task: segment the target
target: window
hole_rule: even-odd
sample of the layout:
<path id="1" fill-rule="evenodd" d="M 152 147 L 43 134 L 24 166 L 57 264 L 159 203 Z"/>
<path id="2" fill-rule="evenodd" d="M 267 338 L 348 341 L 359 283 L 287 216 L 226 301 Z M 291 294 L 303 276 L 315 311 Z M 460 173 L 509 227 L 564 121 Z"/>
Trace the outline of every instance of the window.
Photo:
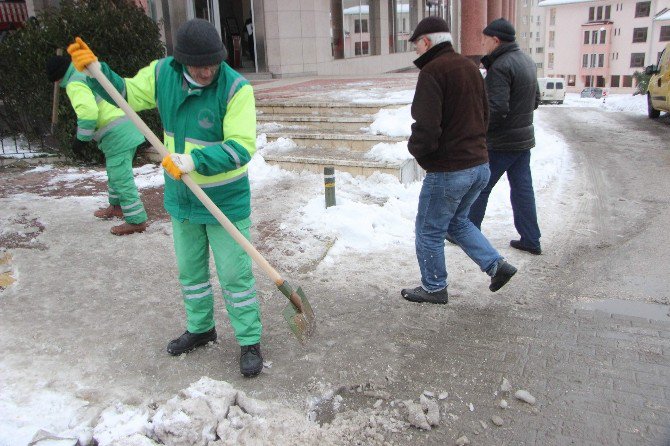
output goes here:
<path id="1" fill-rule="evenodd" d="M 584 54 L 583 56 L 582 65 L 583 68 L 587 68 L 588 66 L 588 62 L 589 58 L 588 54 Z M 553 58 L 553 54 L 552 54 L 549 56 Z"/>
<path id="2" fill-rule="evenodd" d="M 553 69 L 554 65 L 554 53 L 549 53 L 548 56 L 548 68 Z"/>
<path id="3" fill-rule="evenodd" d="M 567 78 L 567 82 L 568 86 L 575 86 L 576 82 L 576 75 L 568 75 Z"/>
<path id="4" fill-rule="evenodd" d="M 649 17 L 650 13 L 651 5 L 651 1 L 645 1 L 641 2 L 637 2 L 636 4 L 635 15 L 636 18 L 641 17 Z"/>
<path id="5" fill-rule="evenodd" d="M 595 17 L 595 7 L 590 7 L 589 10 L 589 16 L 588 20 L 590 21 L 594 21 Z"/>
<path id="6" fill-rule="evenodd" d="M 413 51 L 412 45 L 407 41 L 411 34 L 410 31 L 416 28 L 417 22 L 416 14 L 414 11 L 416 3 L 409 0 L 388 0 L 389 47 L 389 53 L 397 53 Z"/>
<path id="7" fill-rule="evenodd" d="M 645 53 L 632 53 L 631 56 L 631 60 L 630 67 L 644 67 L 644 65 Z"/>
<path id="8" fill-rule="evenodd" d="M 360 19 L 355 19 L 354 22 L 354 32 L 357 33 L 367 33 L 368 31 L 368 20 L 366 19 L 358 20 Z"/>
<path id="9" fill-rule="evenodd" d="M 605 78 L 602 76 L 597 76 L 596 81 L 596 86 L 599 87 L 605 87 Z"/>
<path id="10" fill-rule="evenodd" d="M 606 42 L 606 30 L 601 30 L 600 33 L 600 44 L 605 44 Z"/>
<path id="11" fill-rule="evenodd" d="M 612 6 L 608 5 L 606 6 L 605 7 L 605 12 L 604 19 L 606 20 L 610 20 L 611 16 L 611 7 Z"/>
<path id="12" fill-rule="evenodd" d="M 369 54 L 369 42 L 365 41 L 361 42 L 355 42 L 355 54 L 356 56 L 365 55 Z"/>
<path id="13" fill-rule="evenodd" d="M 563 83 L 564 82 L 557 82 L 556 85 L 556 89 L 562 89 L 564 88 Z"/>
<path id="14" fill-rule="evenodd" d="M 647 42 L 647 29 L 646 27 L 644 28 L 634 28 L 633 33 L 633 43 Z"/>
<path id="15" fill-rule="evenodd" d="M 602 6 L 598 6 L 596 10 L 596 18 L 599 22 L 600 21 L 603 19 L 603 8 Z"/>
<path id="16" fill-rule="evenodd" d="M 598 42 L 598 31 L 592 31 L 591 44 L 597 44 Z"/>
<path id="17" fill-rule="evenodd" d="M 610 83 L 611 87 L 616 88 L 614 87 L 619 87 L 620 81 L 620 76 L 618 75 L 612 75 L 611 77 L 611 81 Z"/>
<path id="18" fill-rule="evenodd" d="M 556 8 L 551 8 L 550 11 L 550 26 L 554 26 L 555 25 L 556 17 Z"/>
<path id="19" fill-rule="evenodd" d="M 538 54 L 542 54 L 543 52 L 543 47 L 539 47 L 537 48 L 536 49 L 536 53 Z"/>
<path id="20" fill-rule="evenodd" d="M 596 63 L 597 55 L 595 54 L 591 54 L 590 57 L 590 63 L 589 67 L 593 68 L 596 67 Z"/>
<path id="21" fill-rule="evenodd" d="M 660 41 L 670 41 L 670 25 L 666 26 L 661 26 L 660 35 Z"/>
<path id="22" fill-rule="evenodd" d="M 547 82 L 546 87 L 546 89 L 555 89 L 555 83 L 553 82 Z"/>
<path id="23" fill-rule="evenodd" d="M 584 34 L 584 39 L 583 44 L 589 44 L 590 37 L 590 33 L 589 31 L 585 31 Z"/>
<path id="24" fill-rule="evenodd" d="M 534 53 L 533 52 L 533 48 L 531 47 L 532 48 L 528 48 L 529 55 L 530 54 Z"/>
<path id="25" fill-rule="evenodd" d="M 524 15 L 522 17 L 522 22 L 523 24 L 527 24 L 528 22 L 528 16 Z"/>
<path id="26" fill-rule="evenodd" d="M 536 63 L 536 67 L 539 69 L 542 69 L 543 67 L 543 63 L 539 62 L 540 63 Z M 550 67 L 550 68 L 554 68 L 552 67 L 554 66 Z"/>
<path id="27" fill-rule="evenodd" d="M 623 79 L 622 87 L 632 87 L 632 75 L 625 75 L 624 74 Z"/>
<path id="28" fill-rule="evenodd" d="M 598 54 L 598 67 L 604 67 L 604 54 Z"/>
<path id="29" fill-rule="evenodd" d="M 555 32 L 553 31 L 549 31 L 549 40 L 548 44 L 550 48 L 554 48 L 555 40 Z"/>

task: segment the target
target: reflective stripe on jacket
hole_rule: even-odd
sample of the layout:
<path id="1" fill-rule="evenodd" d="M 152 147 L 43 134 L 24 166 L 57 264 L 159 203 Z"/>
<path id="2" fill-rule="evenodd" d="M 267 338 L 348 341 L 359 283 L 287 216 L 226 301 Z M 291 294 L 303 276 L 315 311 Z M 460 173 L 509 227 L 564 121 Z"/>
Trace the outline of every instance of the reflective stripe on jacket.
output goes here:
<path id="1" fill-rule="evenodd" d="M 59 86 L 65 89 L 77 117 L 77 138 L 82 141 L 96 140 L 99 144 L 100 149 L 108 156 L 117 154 L 136 147 L 145 139 L 136 127 L 132 125 L 122 110 L 107 102 L 93 92 L 88 85 L 86 75 L 77 71 L 71 63 Z"/>
<path id="2" fill-rule="evenodd" d="M 194 180 L 231 221 L 238 221 L 250 216 L 250 188 L 247 174 L 248 164 L 256 150 L 256 116 L 253 90 L 248 81 L 222 61 L 217 77 L 205 88 L 192 87 L 184 77 L 184 67 L 170 56 L 153 62 L 141 70 L 132 78 L 121 78 L 103 63 L 102 70 L 135 111 L 158 108 L 164 130 L 164 144 L 169 152 L 192 154 L 196 170 L 190 174 Z M 175 218 L 199 223 L 214 224 L 216 220 L 182 181 L 175 181 L 166 174 L 164 199 L 166 210 Z M 88 79 L 92 88 L 106 99 L 112 100 L 94 79 Z"/>

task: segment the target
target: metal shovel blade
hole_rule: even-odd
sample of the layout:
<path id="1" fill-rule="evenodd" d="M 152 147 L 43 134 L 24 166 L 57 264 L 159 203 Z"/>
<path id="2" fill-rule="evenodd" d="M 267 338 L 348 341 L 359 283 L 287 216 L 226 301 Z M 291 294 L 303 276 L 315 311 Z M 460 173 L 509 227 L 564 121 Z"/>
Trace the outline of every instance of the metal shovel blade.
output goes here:
<path id="1" fill-rule="evenodd" d="M 316 325 L 314 313 L 311 306 L 301 288 L 299 286 L 291 297 L 292 301 L 299 300 L 302 311 L 295 305 L 291 302 L 283 309 L 283 317 L 287 322 L 290 329 L 299 340 L 300 342 L 305 343 L 314 332 Z"/>

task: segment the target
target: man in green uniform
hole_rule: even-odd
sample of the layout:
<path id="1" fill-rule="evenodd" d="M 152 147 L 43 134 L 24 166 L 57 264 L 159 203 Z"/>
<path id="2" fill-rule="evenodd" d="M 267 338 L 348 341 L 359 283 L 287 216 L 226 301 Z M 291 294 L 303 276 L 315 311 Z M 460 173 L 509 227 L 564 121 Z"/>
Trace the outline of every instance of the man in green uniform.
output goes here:
<path id="1" fill-rule="evenodd" d="M 73 152 L 81 154 L 87 142 L 95 139 L 104 154 L 108 179 L 108 194 L 109 206 L 93 212 L 95 217 L 106 219 L 116 217 L 125 219 L 125 223 L 110 228 L 113 235 L 126 235 L 144 231 L 147 226 L 147 215 L 141 200 L 133 177 L 132 162 L 138 145 L 144 141 L 144 137 L 132 122 L 127 118 L 122 110 L 104 101 L 93 93 L 87 84 L 85 76 L 77 71 L 72 64 L 69 56 L 54 56 L 47 60 L 46 67 L 47 76 L 51 82 L 60 82 L 59 86 L 65 90 L 77 116 L 77 133 L 72 148 Z"/>
<path id="2" fill-rule="evenodd" d="M 187 172 L 246 238 L 250 238 L 250 189 L 247 165 L 256 151 L 256 116 L 253 90 L 249 82 L 224 62 L 227 53 L 214 26 L 201 18 L 184 22 L 177 32 L 174 56 L 153 61 L 131 78 L 121 78 L 102 62 L 102 70 L 135 111 L 158 108 L 164 129 L 164 143 L 170 154 L 162 162 L 166 170 L 164 204 L 172 219 L 174 244 L 187 317 L 186 331 L 167 345 L 168 354 L 179 355 L 216 340 L 212 290 L 209 273 L 209 250 L 211 246 L 229 318 L 241 348 L 240 371 L 245 376 L 256 376 L 262 371 L 263 363 L 260 348 L 261 330 L 260 310 L 250 258 L 179 178 Z M 68 49 L 78 70 L 98 59 L 83 41 L 78 38 Z M 88 83 L 96 93 L 111 101 L 97 81 L 89 78 Z"/>

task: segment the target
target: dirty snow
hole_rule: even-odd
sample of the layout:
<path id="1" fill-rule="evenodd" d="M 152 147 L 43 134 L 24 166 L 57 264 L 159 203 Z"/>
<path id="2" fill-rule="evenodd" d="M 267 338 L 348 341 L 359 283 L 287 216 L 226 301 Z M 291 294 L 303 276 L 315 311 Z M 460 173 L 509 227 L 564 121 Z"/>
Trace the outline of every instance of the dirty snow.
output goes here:
<path id="1" fill-rule="evenodd" d="M 63 438 L 77 438 L 84 444 L 94 438 L 101 445 L 148 445 L 171 438 L 171 444 L 207 444 L 216 434 L 225 439 L 219 445 L 271 437 L 279 444 L 292 444 L 289 439 L 300 439 L 296 444 L 334 444 L 363 439 L 370 445 L 378 442 L 381 431 L 405 428 L 409 414 L 393 409 L 368 409 L 342 414 L 329 425 L 320 426 L 308 420 L 306 414 L 297 409 L 251 399 L 225 382 L 204 377 L 167 401 L 152 406 L 115 404 L 102 409 L 91 406 L 84 394 L 78 393 L 75 382 L 70 388 L 51 388 L 49 380 L 42 378 L 59 369 L 52 364 L 34 364 L 26 370 L 8 370 L 6 360 L 0 357 L 0 446 L 26 446 L 41 428 Z M 420 183 L 402 185 L 392 176 L 379 174 L 366 178 L 337 173 L 337 206 L 324 209 L 321 191 L 305 188 L 305 194 L 312 194 L 306 205 L 283 224 L 295 230 L 317 232 L 336 241 L 324 260 L 326 265 L 351 251 L 366 252 L 380 251 L 391 245 L 413 245 L 412 235 Z M 569 181 L 571 169 L 570 149 L 560 136 L 552 133 L 538 115 L 536 126 L 537 147 L 533 151 L 532 164 L 535 184 L 538 191 L 554 186 L 560 173 L 562 181 Z M 265 163 L 260 152 L 250 165 L 251 188 L 258 189 L 281 179 L 301 176 L 304 183 L 321 183 L 321 175 L 287 172 Z M 604 103 L 569 94 L 563 106 L 598 107 L 614 112 L 646 113 L 641 104 L 643 96 L 610 95 Z M 507 183 L 501 180 L 491 196 L 487 213 L 487 224 L 494 226 L 511 220 Z M 427 430 L 439 415 L 435 408 L 435 400 L 424 396 L 423 404 L 409 401 L 412 424 Z M 162 173 L 156 166 L 148 165 L 134 169 L 139 187 L 152 187 L 162 184 Z M 83 169 L 69 169 L 55 176 L 57 183 L 84 179 L 104 181 L 104 173 Z M 402 122 L 380 124 L 399 128 L 406 125 L 406 115 L 397 114 L 396 118 Z M 88 206 L 99 198 L 69 197 Z M 272 149 L 260 135 L 258 143 L 265 150 Z M 27 172 L 42 172 L 52 168 L 44 166 Z M 283 142 L 274 149 L 283 151 L 289 144 Z M 521 395 L 519 391 L 516 396 L 528 401 L 532 395 Z M 456 443 L 469 444 L 467 437 L 461 437 Z M 388 144 L 387 151 L 396 152 L 398 147 Z M 365 100 L 365 91 L 358 91 L 359 100 Z M 371 99 L 382 97 L 381 92 L 375 92 Z M 7 224 L 6 217 L 1 216 L 0 223 Z M 72 365 L 62 364 L 64 370 Z"/>

